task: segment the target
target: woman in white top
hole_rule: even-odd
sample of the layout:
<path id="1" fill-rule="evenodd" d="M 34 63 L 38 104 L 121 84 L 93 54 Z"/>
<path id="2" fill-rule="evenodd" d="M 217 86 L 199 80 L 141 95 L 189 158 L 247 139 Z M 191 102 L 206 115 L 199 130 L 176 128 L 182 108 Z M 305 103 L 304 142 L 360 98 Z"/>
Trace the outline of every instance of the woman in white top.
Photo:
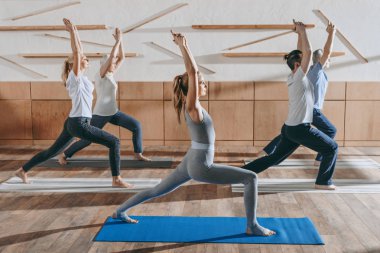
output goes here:
<path id="1" fill-rule="evenodd" d="M 124 53 L 122 43 L 122 37 L 119 28 L 116 27 L 114 37 L 116 40 L 110 55 L 106 55 L 102 58 L 101 62 L 100 70 L 96 77 L 95 86 L 97 98 L 91 121 L 91 125 L 101 129 L 109 122 L 109 123 L 123 127 L 131 131 L 132 133 L 132 138 L 135 156 L 137 160 L 151 161 L 142 155 L 142 129 L 139 121 L 130 116 L 125 114 L 118 109 L 116 98 L 118 85 L 114 78 L 114 74 L 119 68 L 124 60 Z M 63 165 L 67 163 L 66 159 L 72 157 L 77 152 L 91 144 L 91 140 L 82 139 L 76 142 L 63 152 L 59 159 L 60 164 Z"/>
<path id="2" fill-rule="evenodd" d="M 16 171 L 15 175 L 21 178 L 24 183 L 28 183 L 28 179 L 27 172 L 35 166 L 62 152 L 72 141 L 76 137 L 100 144 L 108 147 L 109 151 L 110 165 L 113 179 L 112 184 L 113 187 L 129 187 L 132 186 L 122 181 L 120 174 L 120 159 L 119 140 L 114 136 L 98 128 L 89 125 L 92 114 L 91 107 L 93 98 L 92 93 L 94 88 L 92 82 L 83 74 L 88 66 L 88 60 L 84 54 L 77 29 L 68 19 L 63 19 L 66 29 L 70 33 L 73 56 L 68 58 L 65 62 L 62 77 L 72 102 L 72 107 L 69 116 L 64 123 L 64 127 L 60 135 L 51 147 L 37 154 L 20 168 Z M 7 180 L 9 178 L 3 178 L 1 181 Z"/>

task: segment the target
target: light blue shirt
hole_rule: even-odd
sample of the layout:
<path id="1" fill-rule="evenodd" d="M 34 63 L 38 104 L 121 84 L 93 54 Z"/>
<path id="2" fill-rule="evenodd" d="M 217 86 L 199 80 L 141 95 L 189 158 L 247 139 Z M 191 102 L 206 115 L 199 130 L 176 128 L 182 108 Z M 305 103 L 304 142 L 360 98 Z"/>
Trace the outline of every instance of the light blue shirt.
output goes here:
<path id="1" fill-rule="evenodd" d="M 314 108 L 321 110 L 322 110 L 325 97 L 328 85 L 328 79 L 326 74 L 321 64 L 318 62 L 310 67 L 310 69 L 308 72 L 307 76 L 311 83 L 313 84 L 314 88 Z"/>

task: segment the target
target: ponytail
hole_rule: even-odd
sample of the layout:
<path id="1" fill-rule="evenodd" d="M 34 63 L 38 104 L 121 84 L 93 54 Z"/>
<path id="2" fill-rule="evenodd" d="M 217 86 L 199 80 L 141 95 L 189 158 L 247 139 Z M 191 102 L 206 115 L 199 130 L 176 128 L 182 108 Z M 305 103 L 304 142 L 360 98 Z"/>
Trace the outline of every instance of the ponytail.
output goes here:
<path id="1" fill-rule="evenodd" d="M 188 75 L 189 74 L 185 73 L 183 75 L 179 75 L 174 78 L 173 83 L 173 103 L 177 116 L 178 122 L 181 123 L 181 113 L 184 109 L 184 101 L 186 98 L 188 90 Z"/>
<path id="2" fill-rule="evenodd" d="M 72 69 L 73 65 L 73 61 L 72 57 L 68 57 L 64 62 L 61 77 L 63 81 L 65 86 L 66 86 L 66 82 L 68 78 L 68 76 L 69 74 Z"/>

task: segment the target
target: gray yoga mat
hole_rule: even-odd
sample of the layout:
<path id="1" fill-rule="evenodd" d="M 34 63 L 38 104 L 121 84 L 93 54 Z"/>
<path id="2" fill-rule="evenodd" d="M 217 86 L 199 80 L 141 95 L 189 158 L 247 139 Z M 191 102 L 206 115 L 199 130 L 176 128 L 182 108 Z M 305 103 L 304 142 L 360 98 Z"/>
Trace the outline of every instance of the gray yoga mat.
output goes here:
<path id="1" fill-rule="evenodd" d="M 371 193 L 380 193 L 380 181 L 377 181 L 365 179 L 333 179 L 334 184 L 338 187 L 337 190 L 329 191 L 331 190 L 319 190 L 315 189 L 315 179 L 288 179 L 266 178 L 259 178 L 258 183 L 259 181 L 258 188 L 259 192 L 266 193 L 305 192 L 303 193 Z M 232 184 L 232 192 L 244 192 L 244 184 Z"/>
<path id="2" fill-rule="evenodd" d="M 69 162 L 65 165 L 61 166 L 58 162 L 58 158 L 53 158 L 46 161 L 38 165 L 38 167 L 53 167 L 74 168 L 81 167 L 102 168 L 106 168 L 110 166 L 108 157 L 103 156 L 99 157 L 93 157 L 85 156 L 79 157 L 71 158 L 67 160 Z M 131 157 L 121 157 L 120 164 L 120 169 L 127 168 L 170 168 L 172 165 L 172 158 L 155 157 L 151 157 L 152 161 L 141 161 L 135 160 Z"/>
<path id="3" fill-rule="evenodd" d="M 13 177 L 0 185 L 0 192 L 63 192 L 68 193 L 103 192 L 138 192 L 150 188 L 152 188 L 161 182 L 161 179 L 157 178 L 126 178 L 122 180 L 135 186 L 132 188 L 116 188 L 112 187 L 112 178 L 43 178 L 33 177 L 29 178 L 31 184 L 26 184 L 22 183 L 21 179 L 17 177 Z"/>
<path id="4" fill-rule="evenodd" d="M 367 158 L 363 159 L 338 159 L 336 163 L 336 168 L 343 169 L 378 169 L 380 168 L 380 164 L 375 161 L 371 159 L 365 159 Z M 317 169 L 318 167 L 314 165 L 314 160 L 310 159 L 287 159 L 278 165 L 273 166 L 273 168 L 282 169 Z M 252 160 L 245 160 L 244 163 L 246 164 L 250 162 L 252 162 Z"/>

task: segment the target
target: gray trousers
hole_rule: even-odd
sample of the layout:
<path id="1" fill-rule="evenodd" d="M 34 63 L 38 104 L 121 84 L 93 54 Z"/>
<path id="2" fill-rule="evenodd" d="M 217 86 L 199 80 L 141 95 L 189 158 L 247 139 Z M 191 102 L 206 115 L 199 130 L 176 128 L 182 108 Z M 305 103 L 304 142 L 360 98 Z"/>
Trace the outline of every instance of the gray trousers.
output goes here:
<path id="1" fill-rule="evenodd" d="M 128 217 L 126 213 L 131 208 L 146 201 L 166 194 L 174 190 L 191 179 L 202 182 L 216 184 L 230 184 L 243 183 L 245 187 L 244 192 L 244 201 L 247 219 L 247 226 L 252 226 L 257 224 L 256 215 L 258 187 L 258 181 L 255 173 L 241 168 L 213 163 L 214 151 L 210 150 L 190 149 L 187 153 L 183 160 L 172 173 L 153 188 L 137 193 L 121 205 L 116 212 L 118 217 Z"/>

